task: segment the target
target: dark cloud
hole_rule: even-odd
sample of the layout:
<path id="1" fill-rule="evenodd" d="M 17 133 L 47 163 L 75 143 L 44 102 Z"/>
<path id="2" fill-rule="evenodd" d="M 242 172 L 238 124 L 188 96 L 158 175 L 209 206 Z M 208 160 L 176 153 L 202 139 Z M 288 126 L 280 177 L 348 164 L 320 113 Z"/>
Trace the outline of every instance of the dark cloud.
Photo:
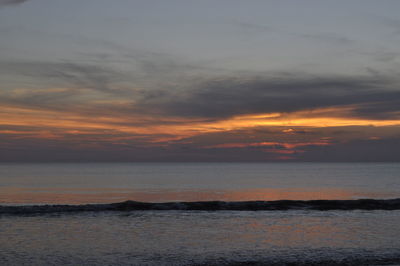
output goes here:
<path id="1" fill-rule="evenodd" d="M 32 90 L 16 94 L 2 91 L 0 100 L 3 104 L 29 106 L 37 108 L 72 109 L 77 112 L 96 113 L 103 112 L 107 107 L 107 113 L 116 116 L 142 115 L 162 117 L 182 117 L 186 119 L 200 119 L 213 121 L 238 115 L 262 113 L 289 113 L 297 111 L 313 110 L 318 108 L 352 106 L 352 113 L 340 114 L 329 113 L 330 116 L 350 116 L 374 119 L 398 119 L 400 112 L 400 83 L 396 77 L 375 74 L 360 76 L 319 76 L 295 72 L 291 73 L 237 74 L 216 75 L 194 71 L 189 73 L 183 71 L 179 74 L 184 64 L 162 59 L 158 62 L 154 57 L 146 59 L 140 58 L 140 70 L 145 72 L 148 83 L 144 84 L 140 82 L 140 76 L 117 70 L 108 65 L 62 62 L 14 62 L 0 63 L 0 75 L 17 75 L 27 78 L 31 78 L 30 83 L 48 81 L 65 90 Z M 89 102 L 91 98 L 107 100 L 113 99 L 126 101 L 124 105 L 108 103 L 98 104 Z M 143 60 L 150 65 L 143 67 Z M 154 80 L 148 78 L 154 75 Z M 86 94 L 82 98 L 84 89 Z"/>
<path id="2" fill-rule="evenodd" d="M 202 63 L 189 63 L 178 57 L 162 53 L 151 52 L 123 47 L 112 43 L 92 40 L 84 38 L 85 42 L 90 45 L 99 44 L 103 47 L 107 48 L 111 51 L 99 53 L 78 53 L 79 60 L 31 61 L 0 61 L 0 76 L 17 76 L 13 82 L 18 83 L 22 78 L 26 79 L 30 78 L 29 83 L 43 85 L 53 82 L 53 86 L 64 85 L 110 93 L 123 94 L 123 89 L 121 84 L 125 84 L 125 87 L 148 88 L 170 88 L 190 76 L 192 77 L 204 75 L 208 76 L 216 72 L 215 68 L 207 67 Z M 153 90 L 146 95 L 156 94 L 160 93 Z M 62 36 L 66 38 L 70 36 Z"/>
<path id="3" fill-rule="evenodd" d="M 101 66 L 81 63 L 59 62 L 28 62 L 30 61 L 20 62 L 15 62 L 0 62 L 0 75 L 18 75 L 33 78 L 33 82 L 37 81 L 41 82 L 52 81 L 52 80 L 58 82 L 62 81 L 70 85 L 74 85 L 78 88 L 87 89 L 93 89 L 105 92 L 111 91 L 110 84 L 114 82 L 124 80 L 124 75 L 120 72 L 118 72 L 105 66 Z"/>
<path id="4" fill-rule="evenodd" d="M 188 117 L 224 118 L 236 115 L 258 113 L 285 112 L 285 113 L 304 110 L 311 110 L 317 108 L 354 105 L 355 109 L 355 116 L 382 118 L 390 118 L 398 115 L 400 103 L 400 91 L 398 87 L 398 83 L 387 77 L 364 76 L 352 77 L 335 76 L 331 77 L 317 77 L 294 74 L 290 76 L 278 76 L 228 77 L 206 80 L 193 84 L 189 84 L 187 89 L 170 90 L 159 97 L 144 98 L 138 105 L 141 111 L 161 112 L 165 114 Z"/>
<path id="5" fill-rule="evenodd" d="M 359 140 L 355 140 L 330 146 L 319 147 L 315 146 L 310 148 L 307 152 L 300 155 L 296 160 L 301 161 L 337 162 L 400 162 L 400 138 L 395 138 L 393 139 L 379 139 Z"/>
<path id="6" fill-rule="evenodd" d="M 5 6 L 12 5 L 16 5 L 24 3 L 28 1 L 29 0 L 0 0 L 0 7 Z"/>

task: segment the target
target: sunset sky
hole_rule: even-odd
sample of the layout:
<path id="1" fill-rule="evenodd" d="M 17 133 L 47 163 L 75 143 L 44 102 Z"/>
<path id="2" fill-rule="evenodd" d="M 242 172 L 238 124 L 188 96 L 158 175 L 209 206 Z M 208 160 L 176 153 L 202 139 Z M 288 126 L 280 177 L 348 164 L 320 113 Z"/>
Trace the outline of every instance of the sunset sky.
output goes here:
<path id="1" fill-rule="evenodd" d="M 0 0 L 0 161 L 255 161 L 400 161 L 400 0 L 343 0 L 331 1 L 309 0 L 142 0 Z"/>

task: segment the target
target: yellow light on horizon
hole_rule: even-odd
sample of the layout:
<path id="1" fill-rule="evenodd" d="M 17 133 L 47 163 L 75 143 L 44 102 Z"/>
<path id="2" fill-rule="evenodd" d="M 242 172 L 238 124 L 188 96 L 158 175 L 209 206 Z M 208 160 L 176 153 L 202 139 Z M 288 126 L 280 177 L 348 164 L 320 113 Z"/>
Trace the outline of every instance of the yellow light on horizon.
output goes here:
<path id="1" fill-rule="evenodd" d="M 36 109 L 11 106 L 1 106 L 0 111 L 0 125 L 7 126 L 24 126 L 36 129 L 21 131 L 17 134 L 18 129 L 3 129 L 3 134 L 23 135 L 25 133 L 27 137 L 45 138 L 47 136 L 56 139 L 56 132 L 79 135 L 95 134 L 99 132 L 103 135 L 109 134 L 110 138 L 117 133 L 125 134 L 123 138 L 140 134 L 152 137 L 151 142 L 164 142 L 170 140 L 176 140 L 208 133 L 245 129 L 255 127 L 311 127 L 318 128 L 325 127 L 370 126 L 380 127 L 387 126 L 400 126 L 400 120 L 379 120 L 356 118 L 344 115 L 351 111 L 351 107 L 335 108 L 322 108 L 309 111 L 302 111 L 290 113 L 264 113 L 240 115 L 217 121 L 207 121 L 198 118 L 194 119 L 175 117 L 129 116 L 117 116 L 112 114 L 106 115 L 81 114 L 72 112 L 52 110 Z"/>

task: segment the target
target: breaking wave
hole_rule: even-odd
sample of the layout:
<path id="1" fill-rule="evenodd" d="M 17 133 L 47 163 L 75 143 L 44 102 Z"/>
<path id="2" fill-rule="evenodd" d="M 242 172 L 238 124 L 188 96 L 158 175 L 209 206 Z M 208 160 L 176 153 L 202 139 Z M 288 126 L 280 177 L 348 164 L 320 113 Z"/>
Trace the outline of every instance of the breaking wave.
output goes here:
<path id="1" fill-rule="evenodd" d="M 184 202 L 175 202 L 155 203 L 131 201 L 126 201 L 117 203 L 103 204 L 67 205 L 37 205 L 15 206 L 0 206 L 0 214 L 31 214 L 67 212 L 90 212 L 113 211 L 155 210 L 185 210 L 216 211 L 226 210 L 235 211 L 273 211 L 278 210 L 282 211 L 287 210 L 316 210 L 320 211 L 337 210 L 400 210 L 400 198 L 395 199 L 369 199 L 347 200 L 311 200 L 307 201 L 293 200 L 263 201 L 246 201 L 236 202 L 214 201 Z"/>

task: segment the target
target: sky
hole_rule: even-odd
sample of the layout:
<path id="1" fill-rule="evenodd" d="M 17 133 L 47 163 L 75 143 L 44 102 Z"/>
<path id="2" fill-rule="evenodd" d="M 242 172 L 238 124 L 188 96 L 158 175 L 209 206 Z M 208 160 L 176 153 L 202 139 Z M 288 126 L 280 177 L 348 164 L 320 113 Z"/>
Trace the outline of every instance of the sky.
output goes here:
<path id="1" fill-rule="evenodd" d="M 343 0 L 331 1 L 309 0 L 168 0 L 0 0 L 0 162 L 71 161 L 184 161 L 215 162 L 324 161 L 329 162 L 400 161 L 400 0 Z"/>

